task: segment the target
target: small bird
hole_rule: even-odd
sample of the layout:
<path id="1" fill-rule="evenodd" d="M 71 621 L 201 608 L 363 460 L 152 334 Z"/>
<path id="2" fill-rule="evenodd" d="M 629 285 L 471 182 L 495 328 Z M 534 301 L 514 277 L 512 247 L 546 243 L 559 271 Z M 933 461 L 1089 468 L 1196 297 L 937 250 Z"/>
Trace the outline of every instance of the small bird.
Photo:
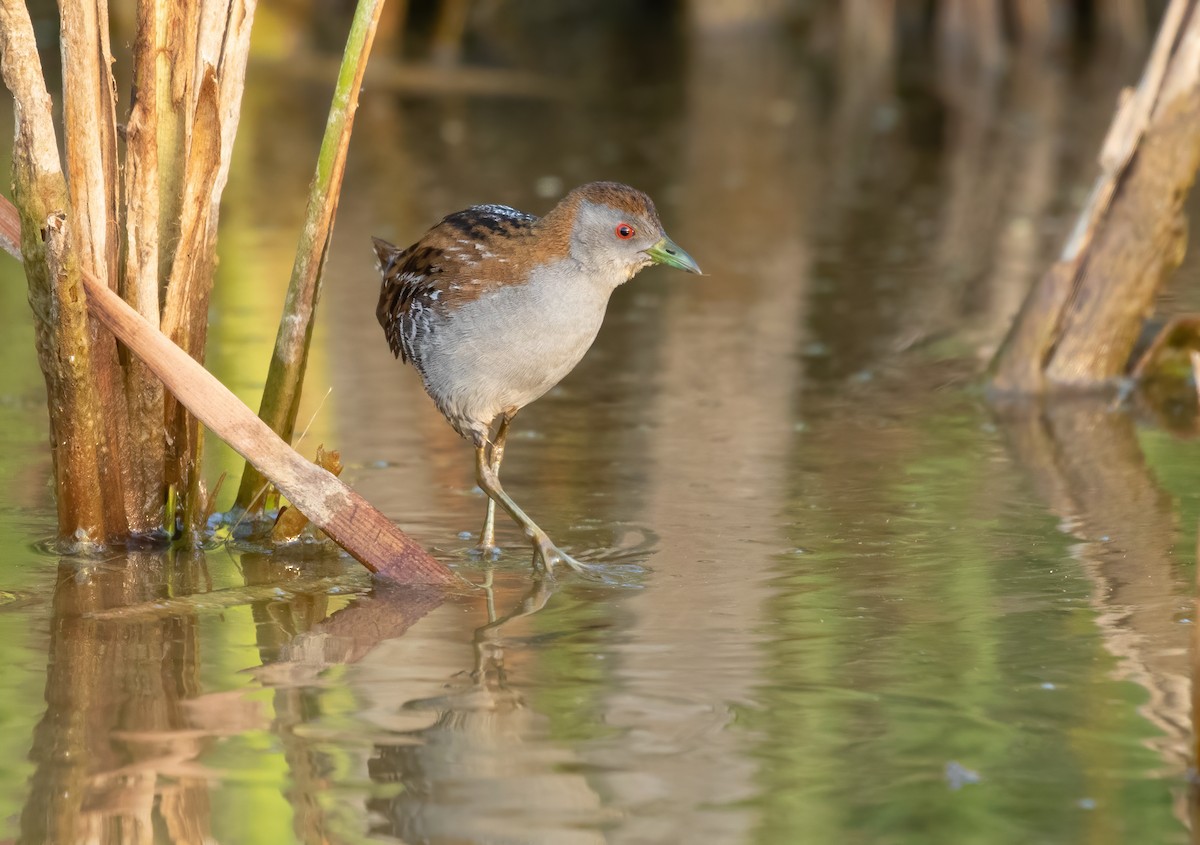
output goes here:
<path id="1" fill-rule="evenodd" d="M 376 313 L 393 354 L 416 368 L 429 395 L 454 429 L 476 447 L 476 481 L 490 499 L 478 549 L 486 553 L 495 549 L 494 523 L 495 503 L 504 508 L 532 542 L 535 564 L 550 573 L 559 561 L 582 573 L 586 567 L 556 546 L 547 535 L 505 492 L 498 478 L 507 434 L 516 412 L 554 387 L 576 366 L 597 337 L 612 291 L 653 262 L 700 274 L 698 264 L 666 235 L 650 197 L 634 188 L 614 182 L 592 182 L 572 190 L 545 216 L 540 218 L 503 205 L 479 205 L 449 215 L 404 251 L 379 238 L 373 238 L 382 284 Z"/>

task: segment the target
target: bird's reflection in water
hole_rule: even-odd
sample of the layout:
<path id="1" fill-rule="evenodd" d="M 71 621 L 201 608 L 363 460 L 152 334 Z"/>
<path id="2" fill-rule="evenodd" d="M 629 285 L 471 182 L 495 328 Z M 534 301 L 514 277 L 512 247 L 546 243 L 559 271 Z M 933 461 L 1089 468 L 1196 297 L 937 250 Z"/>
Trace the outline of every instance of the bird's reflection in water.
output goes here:
<path id="1" fill-rule="evenodd" d="M 406 707 L 439 711 L 438 719 L 429 727 L 403 735 L 407 742 L 377 747 L 369 766 L 370 777 L 376 782 L 402 784 L 404 790 L 387 799 L 373 799 L 369 805 L 379 824 L 373 832 L 415 842 L 509 842 L 587 845 L 606 841 L 600 827 L 613 820 L 570 749 L 549 739 L 549 717 L 537 711 L 520 691 L 521 652 L 514 645 L 519 624 L 544 608 L 553 590 L 540 578 L 506 614 L 498 617 L 491 570 L 483 584 L 489 621 L 474 632 L 474 669 L 459 676 L 456 687 L 443 695 L 409 702 Z"/>

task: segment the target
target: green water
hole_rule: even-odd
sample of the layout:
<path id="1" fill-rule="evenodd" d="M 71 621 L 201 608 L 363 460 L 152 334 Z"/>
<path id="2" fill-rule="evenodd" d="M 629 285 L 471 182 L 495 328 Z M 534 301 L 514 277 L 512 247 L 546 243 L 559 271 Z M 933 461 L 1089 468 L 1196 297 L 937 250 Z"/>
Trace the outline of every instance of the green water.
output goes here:
<path id="1" fill-rule="evenodd" d="M 917 73 L 862 92 L 791 44 L 770 38 L 695 43 L 666 59 L 632 40 L 657 82 L 609 90 L 597 81 L 638 77 L 620 63 L 596 69 L 567 100 L 401 96 L 369 86 L 358 120 L 301 417 L 312 420 L 303 448 L 339 447 L 353 485 L 474 584 L 440 595 L 377 590 L 354 563 L 329 555 L 274 557 L 232 549 L 63 561 L 40 550 L 53 529 L 43 392 L 19 267 L 0 262 L 0 544 L 0 838 L 30 842 L 781 843 L 1166 843 L 1190 841 L 1192 583 L 1200 452 L 1140 410 L 1079 402 L 1039 414 L 989 409 L 973 377 L 1069 224 L 1123 75 L 1098 69 L 1007 81 L 959 101 Z M 391 359 L 373 317 L 376 290 L 368 234 L 407 243 L 443 214 L 474 202 L 504 202 L 541 213 L 559 190 L 595 178 L 622 178 L 653 194 L 669 231 L 709 275 L 648 271 L 617 293 L 597 346 L 562 386 L 518 417 L 505 461 L 505 487 L 566 549 L 603 566 L 609 583 L 534 581 L 517 531 L 501 522 L 502 557 L 491 566 L 466 555 L 484 515 L 468 448 L 439 417 L 411 372 Z M 327 100 L 326 88 L 254 65 L 225 208 L 208 364 L 252 405 L 261 388 Z M 208 453 L 212 478 L 241 464 L 214 442 Z M 1189 264 L 1175 282 L 1183 300 L 1197 275 Z"/>

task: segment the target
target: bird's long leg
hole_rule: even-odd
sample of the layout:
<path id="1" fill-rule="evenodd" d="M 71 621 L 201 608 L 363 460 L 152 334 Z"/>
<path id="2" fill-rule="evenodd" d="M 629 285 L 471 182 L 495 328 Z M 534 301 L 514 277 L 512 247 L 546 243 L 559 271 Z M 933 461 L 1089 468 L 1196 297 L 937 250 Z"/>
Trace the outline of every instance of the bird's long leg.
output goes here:
<path id="1" fill-rule="evenodd" d="M 484 445 L 476 446 L 476 468 L 478 484 L 492 500 L 499 504 L 524 531 L 532 542 L 535 558 L 535 565 L 540 562 L 547 572 L 552 574 L 554 563 L 561 561 L 580 574 L 588 574 L 588 568 L 557 547 L 548 536 L 508 495 L 502 488 L 497 474 L 493 469 Z"/>
<path id="2" fill-rule="evenodd" d="M 490 444 L 489 461 L 490 467 L 494 475 L 498 478 L 501 463 L 503 459 L 505 443 L 509 426 L 515 414 L 502 414 L 497 431 Z M 492 554 L 496 550 L 494 525 L 495 519 L 495 501 L 489 496 L 487 504 L 487 510 L 483 527 L 481 531 L 478 551 L 485 556 Z"/>

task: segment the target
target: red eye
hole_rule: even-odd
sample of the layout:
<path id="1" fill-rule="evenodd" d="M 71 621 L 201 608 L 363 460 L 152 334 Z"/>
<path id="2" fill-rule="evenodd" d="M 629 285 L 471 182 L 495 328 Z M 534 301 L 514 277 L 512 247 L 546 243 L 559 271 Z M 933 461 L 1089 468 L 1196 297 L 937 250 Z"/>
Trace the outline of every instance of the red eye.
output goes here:
<path id="1" fill-rule="evenodd" d="M 631 239 L 636 233 L 633 227 L 626 223 L 622 222 L 615 227 L 615 233 L 618 238 L 625 240 Z"/>

